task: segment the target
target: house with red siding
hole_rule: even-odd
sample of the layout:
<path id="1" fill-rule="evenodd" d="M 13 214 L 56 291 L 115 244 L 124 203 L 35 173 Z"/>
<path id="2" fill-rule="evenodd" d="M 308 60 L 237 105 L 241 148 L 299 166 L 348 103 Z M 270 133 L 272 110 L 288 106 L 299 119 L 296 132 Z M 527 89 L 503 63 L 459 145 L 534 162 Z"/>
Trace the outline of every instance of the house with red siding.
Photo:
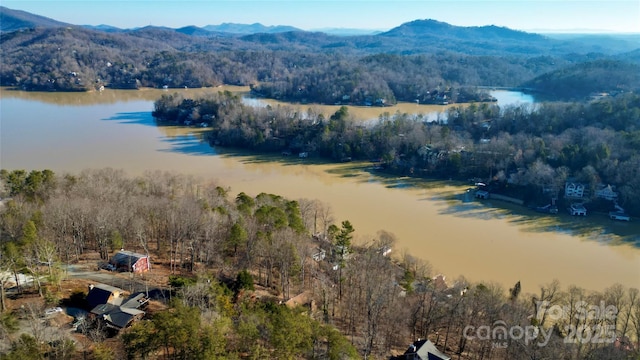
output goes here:
<path id="1" fill-rule="evenodd" d="M 117 271 L 140 273 L 150 270 L 151 266 L 148 254 L 147 255 L 121 250 L 112 257 L 109 263 L 114 266 Z"/>

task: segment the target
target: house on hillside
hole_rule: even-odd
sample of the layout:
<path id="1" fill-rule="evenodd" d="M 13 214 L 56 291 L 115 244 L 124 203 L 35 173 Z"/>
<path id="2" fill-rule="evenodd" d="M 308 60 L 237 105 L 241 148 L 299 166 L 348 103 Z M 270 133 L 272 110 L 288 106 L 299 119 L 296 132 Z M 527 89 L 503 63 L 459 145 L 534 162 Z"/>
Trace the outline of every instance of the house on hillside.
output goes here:
<path id="1" fill-rule="evenodd" d="M 614 201 L 618 199 L 618 193 L 614 191 L 614 186 L 610 185 L 608 185 L 600 184 L 595 192 L 596 197 L 611 201 Z"/>
<path id="2" fill-rule="evenodd" d="M 440 351 L 436 347 L 432 342 L 428 340 L 419 340 L 411 344 L 404 354 L 397 357 L 396 359 L 411 360 L 450 360 L 451 358 Z"/>
<path id="3" fill-rule="evenodd" d="M 580 199 L 581 199 L 586 195 L 585 190 L 586 190 L 586 186 L 585 184 L 576 182 L 569 181 L 565 183 L 565 195 L 564 193 L 565 198 Z"/>
<path id="4" fill-rule="evenodd" d="M 446 281 L 446 277 L 447 276 L 440 274 L 432 278 L 432 279 L 435 289 L 442 291 L 443 291 L 449 288 L 449 286 Z"/>
<path id="5" fill-rule="evenodd" d="M 313 260 L 317 261 L 321 261 L 325 259 L 326 257 L 326 252 L 324 249 L 318 248 L 316 252 L 312 255 Z"/>
<path id="6" fill-rule="evenodd" d="M 141 254 L 128 251 L 121 250 L 112 257 L 109 263 L 113 265 L 117 271 L 124 271 L 129 272 L 140 273 L 148 271 L 151 267 L 149 257 L 148 255 Z"/>
<path id="7" fill-rule="evenodd" d="M 385 256 L 389 255 L 392 251 L 392 250 L 391 246 L 385 245 L 381 247 L 380 247 L 377 252 L 383 256 Z"/>

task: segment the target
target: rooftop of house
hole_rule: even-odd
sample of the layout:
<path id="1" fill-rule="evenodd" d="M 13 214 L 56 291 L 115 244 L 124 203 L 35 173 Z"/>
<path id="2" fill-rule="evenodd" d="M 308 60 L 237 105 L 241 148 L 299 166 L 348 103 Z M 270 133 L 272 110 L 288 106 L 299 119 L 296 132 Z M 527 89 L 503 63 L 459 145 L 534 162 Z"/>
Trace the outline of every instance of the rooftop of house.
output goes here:
<path id="1" fill-rule="evenodd" d="M 149 257 L 146 255 L 133 252 L 121 250 L 114 255 L 111 259 L 111 263 L 118 264 L 125 264 L 127 265 L 136 263 L 139 259 Z"/>
<path id="2" fill-rule="evenodd" d="M 122 328 L 126 327 L 136 316 L 143 316 L 145 312 L 137 309 L 120 306 L 112 305 L 114 304 L 106 304 L 102 304 L 97 306 L 91 310 L 91 313 L 100 316 L 105 320 L 112 325 L 117 327 Z"/>
<path id="3" fill-rule="evenodd" d="M 144 293 L 139 293 L 131 296 L 122 302 L 121 307 L 126 308 L 137 309 L 141 307 L 148 302 L 148 300 Z"/>
<path id="4" fill-rule="evenodd" d="M 108 324 L 117 328 L 124 328 L 132 321 L 138 317 L 144 316 L 145 312 L 138 309 L 146 304 L 148 300 L 144 293 L 137 293 L 125 298 L 120 297 L 112 298 L 111 295 L 116 293 L 121 294 L 123 290 L 107 285 L 101 284 L 93 285 L 87 297 L 87 300 L 91 309 L 92 314 L 102 317 Z"/>
<path id="5" fill-rule="evenodd" d="M 86 300 L 90 308 L 94 307 L 101 304 L 112 303 L 118 299 L 123 292 L 123 290 L 115 287 L 104 284 L 96 284 L 90 286 L 90 289 L 87 295 Z"/>
<path id="6" fill-rule="evenodd" d="M 450 360 L 451 358 L 437 349 L 435 345 L 427 339 L 425 340 L 419 340 L 413 343 L 405 353 L 404 356 L 405 359 L 426 360 Z"/>

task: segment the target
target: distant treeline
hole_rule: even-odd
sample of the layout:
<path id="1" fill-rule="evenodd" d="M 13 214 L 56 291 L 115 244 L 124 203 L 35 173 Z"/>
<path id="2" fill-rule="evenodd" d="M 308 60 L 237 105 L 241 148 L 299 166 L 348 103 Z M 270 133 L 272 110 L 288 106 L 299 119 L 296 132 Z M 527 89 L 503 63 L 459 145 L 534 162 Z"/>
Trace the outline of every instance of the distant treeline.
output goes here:
<path id="1" fill-rule="evenodd" d="M 258 108 L 244 105 L 238 96 L 225 92 L 198 99 L 186 99 L 179 95 L 165 95 L 155 102 L 154 117 L 178 124 L 204 123 L 211 128 L 208 138 L 211 144 L 251 149 L 257 151 L 279 152 L 295 154 L 302 152 L 335 161 L 370 160 L 387 171 L 404 175 L 461 179 L 478 178 L 496 183 L 497 191 L 512 191 L 528 202 L 548 201 L 553 194 L 560 194 L 566 180 L 572 178 L 587 185 L 593 195 L 598 184 L 612 184 L 618 188 L 620 205 L 636 214 L 640 214 L 640 95 L 630 93 L 586 103 L 545 103 L 533 106 L 529 105 L 512 106 L 503 108 L 487 103 L 449 108 L 446 119 L 430 123 L 421 115 L 399 113 L 382 115 L 375 123 L 361 123 L 353 120 L 344 106 L 328 119 L 311 109 L 303 114 L 285 106 Z"/>
<path id="2" fill-rule="evenodd" d="M 557 98 L 577 98 L 587 96 L 592 92 L 627 91 L 639 88 L 637 56 L 624 57 L 600 54 L 582 55 L 500 54 L 470 55 L 459 52 L 426 48 L 421 52 L 397 53 L 392 47 L 366 51 L 366 47 L 357 48 L 350 45 L 323 48 L 313 44 L 325 35 L 302 33 L 290 38 L 280 35 L 249 36 L 242 38 L 205 38 L 156 29 L 145 29 L 123 33 L 107 33 L 77 28 L 55 28 L 17 31 L 3 35 L 0 44 L 4 63 L 0 71 L 0 84 L 25 90 L 48 91 L 88 91 L 102 88 L 133 89 L 144 87 L 194 88 L 215 86 L 223 84 L 253 86 L 253 90 L 262 96 L 290 101 L 331 104 L 392 104 L 398 101 L 416 101 L 427 103 L 459 102 L 483 99 L 473 92 L 446 92 L 451 88 L 459 89 L 478 86 L 531 87 Z M 283 43 L 279 44 L 270 43 L 273 36 Z M 564 86 L 555 86 L 560 79 Z M 567 81 L 567 74 L 571 74 L 571 81 Z"/>
<path id="3" fill-rule="evenodd" d="M 582 100 L 586 98 L 597 96 L 602 92 L 615 94 L 627 91 L 640 92 L 640 65 L 628 62 L 601 59 L 577 64 L 572 66 L 556 70 L 539 76 L 532 80 L 525 83 L 523 87 L 535 89 L 545 97 L 552 99 Z"/>

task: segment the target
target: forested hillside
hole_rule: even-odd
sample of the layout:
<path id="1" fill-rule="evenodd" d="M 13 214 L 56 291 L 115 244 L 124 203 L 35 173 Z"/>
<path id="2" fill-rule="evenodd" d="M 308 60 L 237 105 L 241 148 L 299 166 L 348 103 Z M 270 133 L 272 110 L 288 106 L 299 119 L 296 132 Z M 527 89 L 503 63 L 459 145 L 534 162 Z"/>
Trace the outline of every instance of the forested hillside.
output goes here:
<path id="1" fill-rule="evenodd" d="M 228 39 L 229 45 L 218 38 L 220 47 L 213 42 L 158 28 L 144 28 L 125 34 L 112 34 L 76 28 L 57 28 L 20 31 L 3 36 L 2 47 L 5 55 L 0 77 L 3 85 L 9 85 L 28 90 L 83 91 L 106 87 L 132 89 L 143 87 L 199 87 L 226 84 L 243 85 L 258 84 L 254 89 L 262 95 L 279 99 L 333 104 L 338 101 L 346 103 L 364 104 L 366 100 L 384 99 L 388 102 L 421 100 L 428 103 L 434 90 L 443 91 L 451 87 L 484 85 L 497 86 L 514 86 L 546 70 L 554 69 L 561 60 L 554 60 L 548 57 L 522 58 L 501 58 L 445 53 L 412 56 L 384 55 L 358 56 L 298 51 L 290 49 L 283 51 L 271 51 L 256 45 L 247 50 L 233 50 L 238 39 Z"/>
<path id="2" fill-rule="evenodd" d="M 3 55 L 0 84 L 27 90 L 54 91 L 88 91 L 102 88 L 135 89 L 142 87 L 205 87 L 223 84 L 254 85 L 255 94 L 283 100 L 301 102 L 386 105 L 399 101 L 442 102 L 442 92 L 465 88 L 465 94 L 458 100 L 458 91 L 449 92 L 447 102 L 482 100 L 471 88 L 476 86 L 527 87 L 561 99 L 589 96 L 591 92 L 632 91 L 639 88 L 635 63 L 640 61 L 634 51 L 620 54 L 604 50 L 601 43 L 592 46 L 493 26 L 477 27 L 459 27 L 431 20 L 417 20 L 377 35 L 337 36 L 317 32 L 287 31 L 271 33 L 237 34 L 190 27 L 175 29 L 151 26 L 134 30 L 98 31 L 106 26 L 91 29 L 75 26 L 65 26 L 49 21 L 34 22 L 3 8 L 3 16 L 24 25 L 18 30 L 2 33 L 0 45 Z"/>
<path id="3" fill-rule="evenodd" d="M 581 100 L 602 92 L 618 93 L 623 92 L 640 92 L 640 62 L 634 63 L 615 60 L 598 60 L 575 64 L 545 74 L 525 83 L 525 87 L 535 89 L 546 98 L 562 100 Z"/>

